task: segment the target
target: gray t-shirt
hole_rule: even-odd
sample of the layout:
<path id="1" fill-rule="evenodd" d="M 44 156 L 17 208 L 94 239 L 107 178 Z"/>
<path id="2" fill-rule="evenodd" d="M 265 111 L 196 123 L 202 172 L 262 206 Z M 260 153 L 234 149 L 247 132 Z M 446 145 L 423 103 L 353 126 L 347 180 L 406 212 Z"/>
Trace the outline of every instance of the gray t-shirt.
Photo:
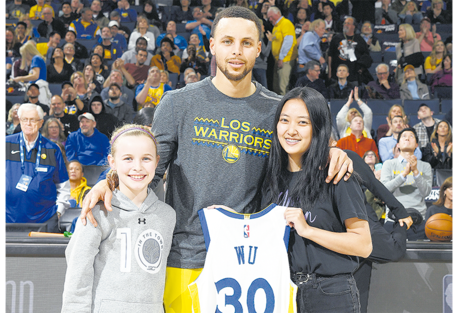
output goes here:
<path id="1" fill-rule="evenodd" d="M 209 77 L 200 82 L 187 85 L 185 88 L 165 93 L 156 109 L 152 129 L 159 144 L 158 151 L 161 158 L 157 170 L 157 175 L 160 179 L 168 167 L 166 202 L 175 209 L 177 217 L 172 247 L 167 266 L 181 268 L 203 268 L 206 254 L 203 234 L 197 211 L 212 204 L 227 205 L 238 212 L 251 213 L 260 209 L 260 200 L 257 194 L 264 176 L 270 147 L 276 107 L 281 97 L 256 83 L 257 91 L 247 98 L 231 98 L 218 91 Z"/>

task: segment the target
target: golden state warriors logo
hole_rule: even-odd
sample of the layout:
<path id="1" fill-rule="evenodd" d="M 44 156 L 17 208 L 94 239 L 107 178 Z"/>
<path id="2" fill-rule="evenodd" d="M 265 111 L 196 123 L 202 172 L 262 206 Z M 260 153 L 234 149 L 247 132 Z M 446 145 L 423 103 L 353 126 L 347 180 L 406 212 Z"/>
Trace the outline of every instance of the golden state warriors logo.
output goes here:
<path id="1" fill-rule="evenodd" d="M 234 145 L 229 145 L 225 146 L 222 152 L 222 156 L 225 161 L 229 163 L 233 163 L 237 162 L 240 157 L 240 151 L 238 147 Z"/>
<path id="2" fill-rule="evenodd" d="M 154 230 L 150 229 L 143 232 L 139 235 L 135 249 L 135 255 L 137 262 L 141 268 L 145 271 L 149 273 L 154 274 L 160 271 L 162 262 L 162 258 L 163 250 L 164 245 L 163 238 L 160 233 Z"/>

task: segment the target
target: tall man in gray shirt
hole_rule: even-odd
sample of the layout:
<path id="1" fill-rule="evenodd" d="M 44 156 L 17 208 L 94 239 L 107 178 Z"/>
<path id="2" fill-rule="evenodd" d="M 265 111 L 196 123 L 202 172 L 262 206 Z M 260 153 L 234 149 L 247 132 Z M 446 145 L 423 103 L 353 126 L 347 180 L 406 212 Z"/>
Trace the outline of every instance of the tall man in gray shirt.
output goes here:
<path id="1" fill-rule="evenodd" d="M 242 7 L 230 7 L 219 13 L 213 23 L 210 45 L 212 55 L 217 58 L 217 75 L 189 85 L 184 88 L 165 93 L 155 112 L 152 130 L 157 137 L 160 160 L 155 179 L 160 180 L 168 168 L 168 176 L 165 201 L 175 209 L 177 218 L 171 251 L 169 256 L 164 301 L 166 312 L 191 312 L 191 299 L 187 285 L 194 281 L 203 268 L 206 254 L 204 239 L 197 211 L 214 204 L 224 204 L 241 213 L 252 213 L 260 210 L 260 200 L 257 195 L 264 176 L 270 149 L 276 106 L 281 97 L 252 81 L 252 71 L 255 61 L 261 50 L 261 26 L 256 14 Z M 98 200 L 104 198 L 105 206 L 109 208 L 111 193 L 104 181 L 94 187 L 84 201 L 81 219 L 86 223 L 85 216 Z M 340 149 L 331 149 L 332 160 L 328 182 L 338 173 L 335 182 L 340 181 L 352 163 Z M 87 217 L 95 224 L 91 215 Z"/>

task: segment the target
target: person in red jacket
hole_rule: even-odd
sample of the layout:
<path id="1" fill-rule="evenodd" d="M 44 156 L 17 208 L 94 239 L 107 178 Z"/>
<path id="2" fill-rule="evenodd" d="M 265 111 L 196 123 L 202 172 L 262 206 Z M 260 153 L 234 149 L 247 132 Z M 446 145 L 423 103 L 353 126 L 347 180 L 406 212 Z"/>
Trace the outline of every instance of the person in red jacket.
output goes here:
<path id="1" fill-rule="evenodd" d="M 351 150 L 355 152 L 362 158 L 366 151 L 373 150 L 378 156 L 378 150 L 376 144 L 374 140 L 363 136 L 362 132 L 364 129 L 364 122 L 362 116 L 355 116 L 351 121 L 351 126 L 350 124 L 351 131 L 350 135 L 342 138 L 338 141 L 336 146 L 344 150 Z"/>

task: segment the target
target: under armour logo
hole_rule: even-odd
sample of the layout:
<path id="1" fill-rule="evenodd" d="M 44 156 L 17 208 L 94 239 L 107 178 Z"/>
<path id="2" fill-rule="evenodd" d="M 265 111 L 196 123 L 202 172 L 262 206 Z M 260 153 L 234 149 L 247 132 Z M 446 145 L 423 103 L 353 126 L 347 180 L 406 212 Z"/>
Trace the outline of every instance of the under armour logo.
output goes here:
<path id="1" fill-rule="evenodd" d="M 144 223 L 142 224 L 146 224 L 146 219 L 145 218 L 141 220 L 139 217 L 138 222 L 139 224 Z"/>

